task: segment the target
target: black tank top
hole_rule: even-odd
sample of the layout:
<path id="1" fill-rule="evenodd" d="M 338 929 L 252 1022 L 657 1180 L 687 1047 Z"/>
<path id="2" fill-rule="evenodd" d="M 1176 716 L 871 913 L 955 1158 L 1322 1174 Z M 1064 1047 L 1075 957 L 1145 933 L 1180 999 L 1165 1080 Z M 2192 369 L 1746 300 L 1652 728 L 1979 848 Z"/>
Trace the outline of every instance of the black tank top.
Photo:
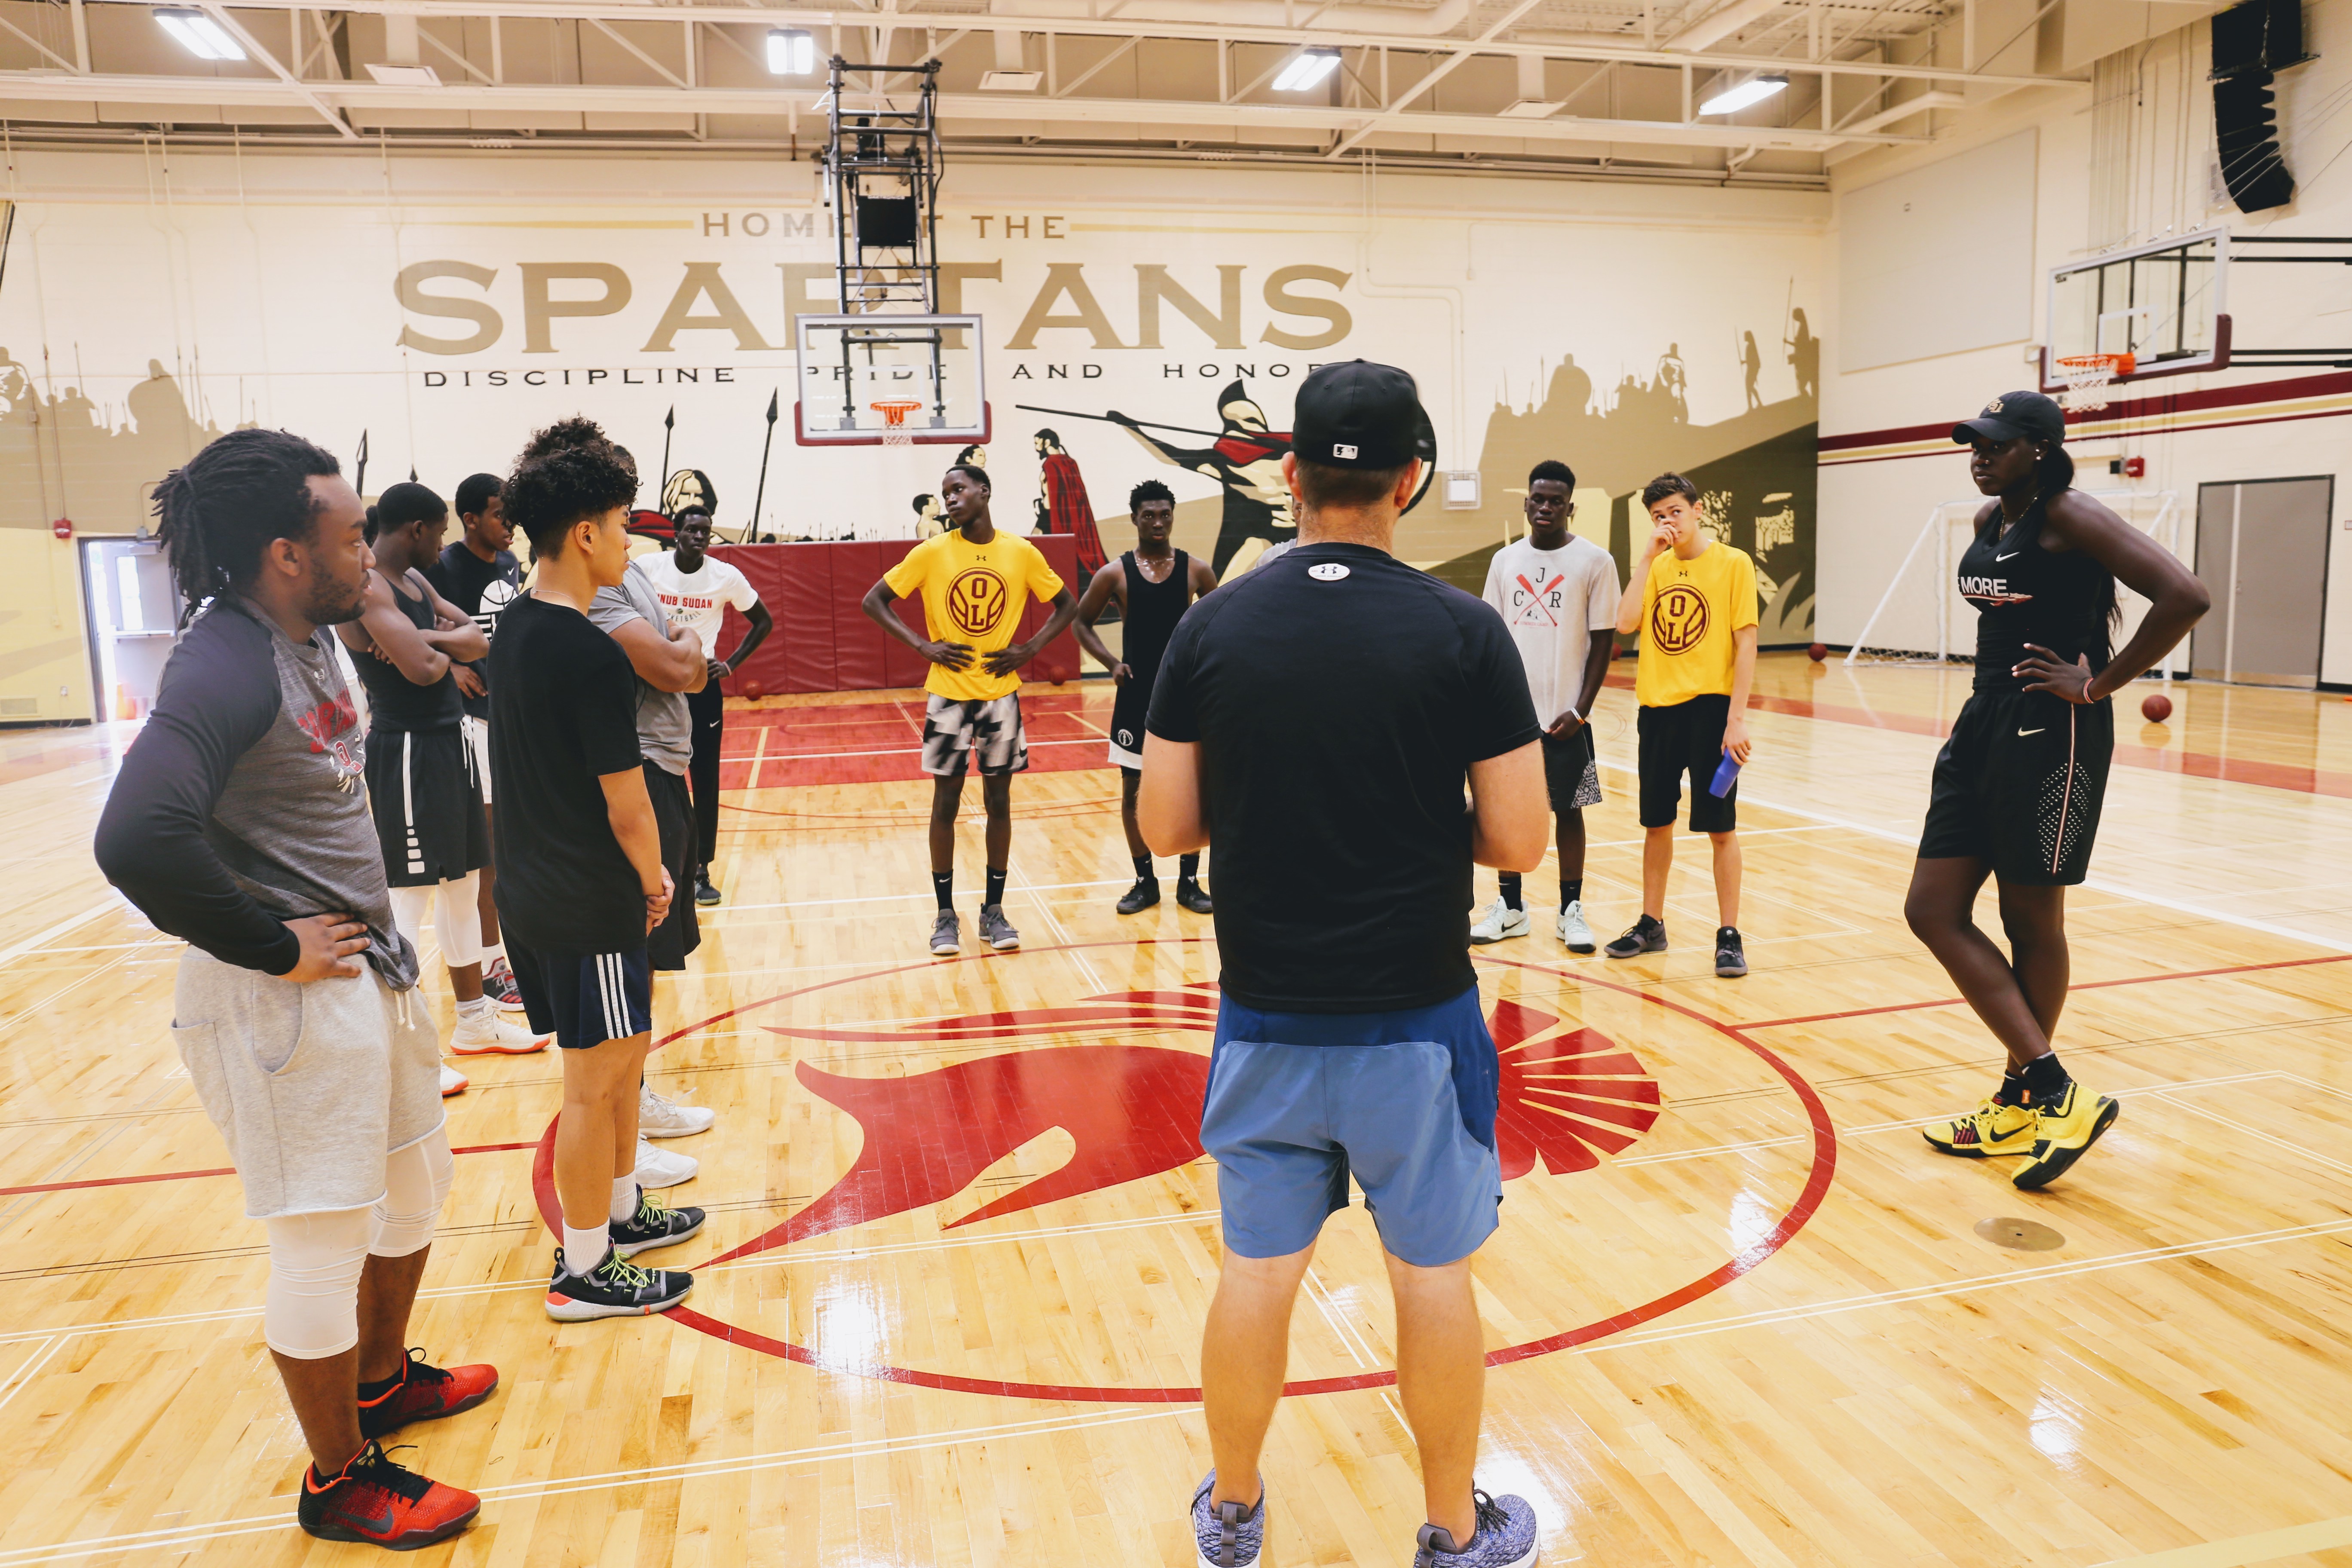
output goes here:
<path id="1" fill-rule="evenodd" d="M 2109 658 L 2107 613 L 2114 601 L 2114 578 L 2107 569 L 2081 551 L 2050 552 L 2041 545 L 2045 503 L 2038 497 L 2013 526 L 2001 530 L 1998 511 L 1990 529 L 1980 532 L 1960 560 L 1958 575 L 1958 593 L 1979 612 L 1974 688 L 1979 690 L 2017 689 L 2023 684 L 2011 673 L 2031 643 L 2049 648 L 2066 663 L 2086 655 L 2095 672 Z"/>
<path id="2" fill-rule="evenodd" d="M 1133 551 L 1122 554 L 1127 599 L 1121 655 L 1143 689 L 1150 690 L 1171 634 L 1189 604 L 1189 560 L 1185 551 L 1173 552 L 1173 563 L 1164 582 L 1153 583 L 1143 575 Z"/>
<path id="3" fill-rule="evenodd" d="M 395 665 L 372 652 L 353 652 L 352 658 L 368 694 L 371 729 L 391 731 L 414 731 L 457 727 L 462 715 L 461 697 L 452 675 L 446 672 L 437 682 L 421 686 L 407 679 Z M 409 620 L 422 631 L 434 630 L 435 619 L 429 596 L 408 597 L 405 581 L 394 584 L 391 596 Z"/>

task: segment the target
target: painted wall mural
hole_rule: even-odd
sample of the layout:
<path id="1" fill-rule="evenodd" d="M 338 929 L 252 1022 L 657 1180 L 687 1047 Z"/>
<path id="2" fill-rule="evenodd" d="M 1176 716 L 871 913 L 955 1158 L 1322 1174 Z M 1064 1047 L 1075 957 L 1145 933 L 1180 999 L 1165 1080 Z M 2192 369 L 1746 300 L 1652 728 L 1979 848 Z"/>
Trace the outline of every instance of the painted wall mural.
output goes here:
<path id="1" fill-rule="evenodd" d="M 1627 496 L 1660 470 L 1684 469 L 1707 492 L 1710 527 L 1756 555 L 1769 584 L 1767 643 L 1811 637 L 1816 345 L 1804 321 L 1819 240 L 1793 228 L 1742 236 L 1739 266 L 1727 270 L 1720 236 L 1613 226 L 1187 211 L 943 211 L 941 308 L 982 315 L 999 525 L 1094 534 L 1108 555 L 1127 547 L 1126 494 L 1147 477 L 1177 489 L 1179 543 L 1231 573 L 1296 531 L 1281 473 L 1295 387 L 1318 363 L 1360 356 L 1402 364 L 1420 379 L 1445 468 L 1479 471 L 1479 504 L 1449 509 L 1433 489 L 1400 531 L 1402 556 L 1475 589 L 1487 554 L 1517 531 L 1527 468 L 1556 456 L 1579 472 L 1580 528 L 1628 558 Z M 720 530 L 781 538 L 909 537 L 936 529 L 938 476 L 954 447 L 818 449 L 793 444 L 789 415 L 761 468 L 768 405 L 795 387 L 793 320 L 835 304 L 823 210 L 604 210 L 583 194 L 577 207 L 311 205 L 31 204 L 16 208 L 0 259 L 0 538 L 45 531 L 64 516 L 82 533 L 130 534 L 144 521 L 152 482 L 219 431 L 255 422 L 292 427 L 353 462 L 364 437 L 369 491 L 414 473 L 446 494 L 468 472 L 503 469 L 531 428 L 576 411 L 599 418 L 652 471 L 660 462 L 705 471 L 730 510 Z"/>

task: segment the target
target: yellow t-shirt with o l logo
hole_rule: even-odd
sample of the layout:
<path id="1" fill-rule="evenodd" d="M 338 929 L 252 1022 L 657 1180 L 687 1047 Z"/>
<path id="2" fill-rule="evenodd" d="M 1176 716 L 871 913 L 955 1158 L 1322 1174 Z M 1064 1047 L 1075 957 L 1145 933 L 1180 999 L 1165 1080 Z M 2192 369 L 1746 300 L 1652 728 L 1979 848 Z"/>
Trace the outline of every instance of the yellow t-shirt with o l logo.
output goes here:
<path id="1" fill-rule="evenodd" d="M 900 597 L 921 596 L 928 633 L 931 640 L 962 643 L 972 649 L 972 662 L 961 671 L 931 664 L 925 689 L 952 700 L 992 700 L 1019 689 L 1018 674 L 991 675 L 982 666 L 985 656 L 1013 643 L 1030 599 L 1048 600 L 1063 590 L 1064 583 L 1029 540 L 998 531 L 986 545 L 973 545 L 957 530 L 921 542 L 885 574 L 884 582 Z"/>
<path id="2" fill-rule="evenodd" d="M 1668 551 L 1653 559 L 1646 581 L 1635 683 L 1637 701 L 1647 708 L 1681 704 L 1701 695 L 1731 693 L 1736 652 L 1735 631 L 1758 625 L 1758 595 L 1753 561 L 1743 550 L 1712 542 L 1699 555 L 1687 561 Z"/>

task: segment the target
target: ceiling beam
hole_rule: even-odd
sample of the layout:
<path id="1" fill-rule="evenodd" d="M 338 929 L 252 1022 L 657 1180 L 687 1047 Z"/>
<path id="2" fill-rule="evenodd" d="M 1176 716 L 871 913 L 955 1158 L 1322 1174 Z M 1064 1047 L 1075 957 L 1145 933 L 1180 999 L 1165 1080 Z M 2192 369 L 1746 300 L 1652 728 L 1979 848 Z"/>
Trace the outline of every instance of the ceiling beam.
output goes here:
<path id="1" fill-rule="evenodd" d="M 201 8 L 235 38 L 251 58 L 257 58 L 287 88 L 333 126 L 345 140 L 358 141 L 356 132 L 333 108 L 313 92 L 215 0 L 200 0 Z"/>
<path id="2" fill-rule="evenodd" d="M 1327 157 L 1339 159 L 1377 131 L 1389 127 L 1411 104 L 1480 51 L 1479 47 L 1503 34 L 1542 0 L 1521 0 L 1474 40 L 1456 49 L 1390 103 L 1378 115 L 1367 121 L 1335 144 Z"/>

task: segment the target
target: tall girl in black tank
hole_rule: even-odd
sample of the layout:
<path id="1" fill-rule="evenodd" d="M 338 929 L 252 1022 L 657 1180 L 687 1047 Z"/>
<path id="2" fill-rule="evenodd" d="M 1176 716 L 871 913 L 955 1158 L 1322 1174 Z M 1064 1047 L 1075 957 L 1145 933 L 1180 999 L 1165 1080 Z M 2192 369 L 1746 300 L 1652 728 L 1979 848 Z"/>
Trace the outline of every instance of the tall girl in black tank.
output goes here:
<path id="1" fill-rule="evenodd" d="M 1159 882 L 1136 820 L 1146 720 L 1160 664 L 1171 634 L 1192 602 L 1218 585 L 1209 563 L 1171 547 L 1175 501 L 1171 491 L 1159 480 L 1145 480 L 1129 494 L 1130 515 L 1138 532 L 1138 547 L 1096 571 L 1080 602 L 1078 621 L 1089 626 L 1114 603 L 1120 606 L 1123 628 L 1121 660 L 1111 672 L 1118 686 L 1108 749 L 1110 761 L 1123 770 L 1122 818 L 1138 880 L 1115 906 L 1120 914 L 1133 914 L 1160 902 Z M 1198 883 L 1198 855 L 1181 857 L 1176 900 L 1188 910 L 1213 913 L 1213 902 Z"/>
<path id="2" fill-rule="evenodd" d="M 2062 410 L 2040 393 L 2014 392 L 1993 400 L 1978 417 L 1953 427 L 1953 441 L 1972 447 L 1971 476 L 1988 503 L 1958 569 L 1958 591 L 1980 613 L 1974 688 L 1934 766 L 1930 803 L 1905 911 L 1910 927 L 1937 956 L 2010 1058 L 2000 1086 L 1975 1112 L 1923 1130 L 1938 1152 L 1967 1157 L 2026 1155 L 2013 1184 L 2039 1189 L 2063 1173 L 2116 1119 L 2116 1102 L 2074 1085 L 2051 1046 L 2072 973 L 2063 924 L 2064 888 L 2084 880 L 2098 826 L 2113 742 L 2112 694 L 2154 665 L 2208 607 L 2207 591 L 2176 558 L 2093 499 L 2074 489 Z M 2152 602 L 2126 646 L 2109 654 L 2118 578 Z M 1988 875 L 1996 879 L 2008 955 L 1973 921 L 1974 901 Z"/>

